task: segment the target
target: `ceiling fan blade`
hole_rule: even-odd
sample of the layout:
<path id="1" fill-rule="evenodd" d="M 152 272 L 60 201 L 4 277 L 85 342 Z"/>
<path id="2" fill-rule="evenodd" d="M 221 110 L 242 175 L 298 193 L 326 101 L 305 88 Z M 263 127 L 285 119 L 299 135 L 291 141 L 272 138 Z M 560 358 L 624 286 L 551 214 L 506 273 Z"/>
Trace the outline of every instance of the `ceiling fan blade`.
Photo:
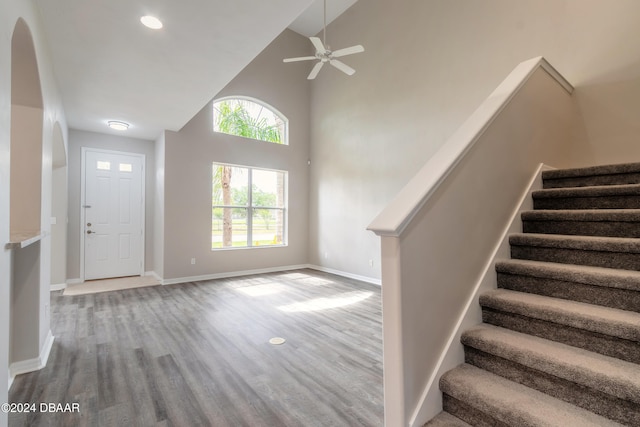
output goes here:
<path id="1" fill-rule="evenodd" d="M 315 79 L 324 64 L 323 62 L 318 62 L 313 68 L 307 78 L 308 80 L 312 80 Z"/>
<path id="2" fill-rule="evenodd" d="M 306 57 L 302 57 L 286 58 L 282 61 L 286 63 L 291 62 L 304 61 L 309 60 L 313 60 L 317 58 L 314 56 L 307 56 Z"/>
<path id="3" fill-rule="evenodd" d="M 317 37 L 310 37 L 310 39 L 315 48 L 317 52 L 324 53 L 326 50 L 321 40 Z"/>
<path id="4" fill-rule="evenodd" d="M 352 68 L 342 62 L 338 60 L 330 60 L 329 63 L 341 71 L 347 74 L 348 75 L 352 75 L 355 73 L 355 69 Z"/>
<path id="5" fill-rule="evenodd" d="M 339 57 L 353 54 L 358 53 L 364 52 L 364 47 L 361 45 L 355 45 L 357 46 L 353 46 L 346 48 L 340 49 L 332 52 L 332 56 L 335 57 Z"/>

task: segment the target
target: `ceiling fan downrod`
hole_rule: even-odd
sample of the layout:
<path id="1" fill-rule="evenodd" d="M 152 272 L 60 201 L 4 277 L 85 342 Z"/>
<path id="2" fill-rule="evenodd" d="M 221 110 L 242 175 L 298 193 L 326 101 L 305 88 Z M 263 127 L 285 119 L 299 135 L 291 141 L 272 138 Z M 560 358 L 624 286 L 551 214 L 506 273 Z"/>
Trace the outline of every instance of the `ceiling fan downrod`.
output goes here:
<path id="1" fill-rule="evenodd" d="M 326 42 L 326 21 L 327 9 L 326 0 L 323 0 L 323 40 L 314 36 L 308 37 L 315 48 L 315 55 L 302 57 L 288 58 L 283 59 L 284 63 L 312 60 L 319 60 L 314 66 L 307 78 L 309 80 L 314 80 L 325 63 L 328 63 L 334 67 L 348 75 L 354 75 L 355 70 L 336 58 L 362 52 L 364 51 L 363 45 L 357 45 L 341 49 L 332 52 Z"/>

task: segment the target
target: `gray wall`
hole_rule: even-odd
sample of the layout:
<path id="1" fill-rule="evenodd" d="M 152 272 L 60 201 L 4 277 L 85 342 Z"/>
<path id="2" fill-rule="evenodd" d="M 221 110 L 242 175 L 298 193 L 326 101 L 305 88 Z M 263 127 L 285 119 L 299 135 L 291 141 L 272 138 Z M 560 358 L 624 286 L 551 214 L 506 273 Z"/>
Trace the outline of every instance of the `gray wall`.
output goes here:
<path id="1" fill-rule="evenodd" d="M 215 97 L 239 95 L 257 98 L 274 107 L 289 119 L 289 145 L 285 146 L 216 133 L 212 129 L 212 103 L 207 104 L 180 132 L 165 132 L 164 186 L 164 257 L 163 278 L 167 280 L 211 275 L 242 271 L 306 264 L 308 259 L 308 220 L 309 96 L 309 85 L 306 79 L 310 65 L 306 63 L 284 64 L 281 59 L 290 56 L 308 55 L 310 43 L 307 39 L 287 29 Z M 288 247 L 257 248 L 222 251 L 211 251 L 211 228 L 212 164 L 218 162 L 285 170 L 289 171 L 289 200 Z M 190 258 L 196 258 L 196 265 L 191 265 Z"/>
<path id="2" fill-rule="evenodd" d="M 68 197 L 68 208 L 67 271 L 67 278 L 71 280 L 78 279 L 80 275 L 80 243 L 81 163 L 81 148 L 86 147 L 107 150 L 144 154 L 146 158 L 145 183 L 145 271 L 154 271 L 154 245 L 155 179 L 156 175 L 154 142 L 150 141 L 78 130 L 69 130 L 68 179 L 69 190 Z"/>
<path id="3" fill-rule="evenodd" d="M 573 155 L 575 164 L 586 163 L 593 154 L 599 163 L 640 160 L 640 145 L 636 144 L 640 111 L 640 2 L 632 0 L 482 0 L 440 0 L 400 2 L 362 0 L 358 2 L 329 26 L 327 34 L 331 47 L 340 48 L 362 43 L 367 51 L 343 59 L 358 71 L 351 78 L 330 67 L 323 70 L 312 85 L 311 121 L 310 262 L 328 268 L 379 278 L 380 252 L 378 238 L 366 230 L 367 225 L 518 63 L 533 57 L 544 56 L 576 87 L 575 96 L 587 127 L 588 148 Z"/>

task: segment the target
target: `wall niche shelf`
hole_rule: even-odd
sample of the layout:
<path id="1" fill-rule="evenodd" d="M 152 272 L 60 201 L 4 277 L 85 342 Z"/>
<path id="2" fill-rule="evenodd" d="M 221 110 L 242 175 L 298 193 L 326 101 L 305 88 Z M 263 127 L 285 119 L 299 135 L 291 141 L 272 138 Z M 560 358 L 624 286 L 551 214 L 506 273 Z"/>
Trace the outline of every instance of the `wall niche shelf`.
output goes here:
<path id="1" fill-rule="evenodd" d="M 5 249 L 19 249 L 24 248 L 43 239 L 47 233 L 40 231 L 34 231 L 32 232 L 20 232 L 12 233 L 10 237 L 10 242 L 5 244 Z"/>

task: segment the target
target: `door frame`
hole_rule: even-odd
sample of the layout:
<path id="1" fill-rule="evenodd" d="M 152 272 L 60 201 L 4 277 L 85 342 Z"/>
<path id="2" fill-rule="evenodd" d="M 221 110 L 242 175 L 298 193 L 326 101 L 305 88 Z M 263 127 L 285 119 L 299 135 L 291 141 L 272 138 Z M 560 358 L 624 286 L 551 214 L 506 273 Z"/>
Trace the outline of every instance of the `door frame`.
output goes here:
<path id="1" fill-rule="evenodd" d="M 88 147 L 81 147 L 81 178 L 80 213 L 80 272 L 80 278 L 81 282 L 85 282 L 85 237 L 84 224 L 86 223 L 85 216 L 85 207 L 86 165 L 86 153 L 90 152 L 137 157 L 141 159 L 142 169 L 141 177 L 142 181 L 141 196 L 142 196 L 141 215 L 141 255 L 141 261 L 140 276 L 144 276 L 145 270 L 145 251 L 146 235 L 145 231 L 146 207 L 146 154 L 121 151 L 100 149 Z"/>

